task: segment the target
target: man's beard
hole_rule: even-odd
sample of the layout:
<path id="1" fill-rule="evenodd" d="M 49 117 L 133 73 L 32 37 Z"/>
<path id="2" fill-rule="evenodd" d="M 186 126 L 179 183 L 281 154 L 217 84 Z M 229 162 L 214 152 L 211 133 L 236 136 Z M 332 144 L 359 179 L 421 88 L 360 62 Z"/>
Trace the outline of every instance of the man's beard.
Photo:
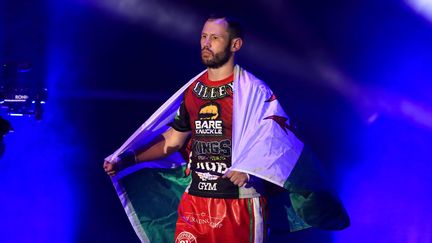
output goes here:
<path id="1" fill-rule="evenodd" d="M 211 53 L 212 53 L 213 58 L 208 59 L 204 59 L 201 53 L 201 59 L 203 64 L 209 68 L 211 68 L 215 69 L 219 68 L 228 62 L 232 54 L 232 53 L 230 50 L 230 45 L 228 44 L 224 50 L 222 52 L 215 54 L 210 49 L 204 48 L 201 51 L 206 50 Z"/>

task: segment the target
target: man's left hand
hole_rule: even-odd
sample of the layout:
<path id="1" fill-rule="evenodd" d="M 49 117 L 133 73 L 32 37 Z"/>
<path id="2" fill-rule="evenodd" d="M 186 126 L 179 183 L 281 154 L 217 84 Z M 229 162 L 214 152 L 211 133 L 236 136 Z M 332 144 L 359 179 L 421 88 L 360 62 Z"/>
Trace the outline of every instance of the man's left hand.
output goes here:
<path id="1" fill-rule="evenodd" d="M 221 177 L 224 178 L 229 178 L 232 183 L 240 187 L 244 185 L 248 182 L 248 178 L 249 178 L 247 174 L 242 172 L 234 171 L 229 171 L 225 173 L 226 174 Z"/>

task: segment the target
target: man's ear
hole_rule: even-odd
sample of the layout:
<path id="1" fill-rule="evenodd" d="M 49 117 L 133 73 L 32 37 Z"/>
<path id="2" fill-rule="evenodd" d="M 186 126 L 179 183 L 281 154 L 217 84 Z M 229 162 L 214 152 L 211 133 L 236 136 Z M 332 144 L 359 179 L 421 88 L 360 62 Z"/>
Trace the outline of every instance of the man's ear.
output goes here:
<path id="1" fill-rule="evenodd" d="M 231 51 L 234 52 L 235 52 L 241 49 L 243 42 L 244 41 L 240 38 L 234 38 L 231 42 Z"/>

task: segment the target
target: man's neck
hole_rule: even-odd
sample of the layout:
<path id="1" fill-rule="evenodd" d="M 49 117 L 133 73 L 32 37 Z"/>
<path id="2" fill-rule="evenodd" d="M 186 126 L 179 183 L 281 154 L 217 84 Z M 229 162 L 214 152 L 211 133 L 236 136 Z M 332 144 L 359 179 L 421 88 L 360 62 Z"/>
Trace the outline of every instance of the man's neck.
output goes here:
<path id="1" fill-rule="evenodd" d="M 215 81 L 222 80 L 228 77 L 233 74 L 234 68 L 234 62 L 232 59 L 227 62 L 227 63 L 220 67 L 215 69 L 211 68 L 208 68 L 208 77 L 210 81 Z"/>

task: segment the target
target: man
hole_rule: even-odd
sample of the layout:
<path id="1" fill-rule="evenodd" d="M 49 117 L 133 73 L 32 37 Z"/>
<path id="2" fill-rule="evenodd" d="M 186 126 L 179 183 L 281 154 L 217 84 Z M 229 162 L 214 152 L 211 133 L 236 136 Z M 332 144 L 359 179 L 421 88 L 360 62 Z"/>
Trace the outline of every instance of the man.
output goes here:
<path id="1" fill-rule="evenodd" d="M 152 161 L 171 155 L 187 145 L 189 152 L 188 170 L 192 179 L 181 199 L 178 209 L 178 216 L 174 238 L 176 242 L 261 242 L 265 241 L 267 230 L 266 225 L 267 203 L 263 193 L 263 183 L 270 182 L 284 188 L 287 178 L 301 154 L 303 145 L 288 128 L 286 116 L 276 99 L 266 85 L 252 75 L 236 66 L 234 61 L 235 53 L 241 49 L 243 42 L 243 33 L 238 23 L 226 17 L 211 17 L 205 22 L 201 35 L 201 57 L 203 64 L 207 66 L 207 70 L 190 81 L 182 91 L 183 97 L 174 120 L 166 131 L 149 143 L 132 150 L 120 149 L 121 153 L 111 156 L 104 164 L 105 171 L 112 176 L 121 170 L 143 161 Z"/>

